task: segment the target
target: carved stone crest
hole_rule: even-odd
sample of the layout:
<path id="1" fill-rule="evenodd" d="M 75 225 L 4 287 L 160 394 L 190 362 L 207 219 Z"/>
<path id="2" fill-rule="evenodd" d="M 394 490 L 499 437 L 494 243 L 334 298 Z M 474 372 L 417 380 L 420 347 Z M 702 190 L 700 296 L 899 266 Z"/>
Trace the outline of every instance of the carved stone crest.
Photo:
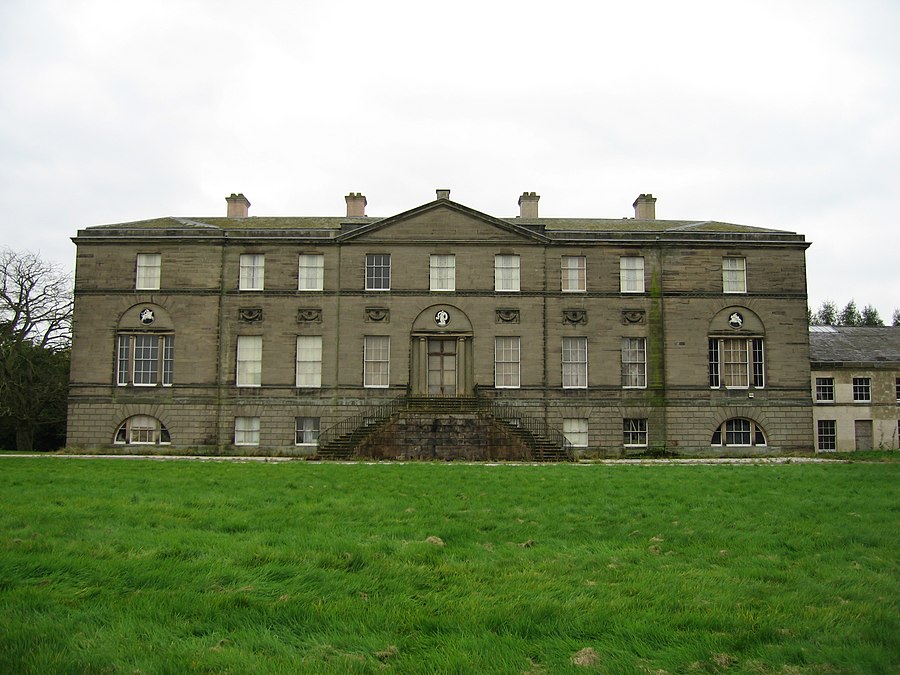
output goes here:
<path id="1" fill-rule="evenodd" d="M 730 314 L 728 321 L 730 327 L 736 330 L 742 328 L 744 321 L 743 315 L 739 312 L 735 311 Z"/>
<path id="2" fill-rule="evenodd" d="M 149 308 L 146 308 L 140 311 L 139 316 L 141 323 L 145 325 L 148 325 L 153 323 L 155 319 L 155 315 L 153 310 Z"/>
<path id="3" fill-rule="evenodd" d="M 434 318 L 435 324 L 439 327 L 446 327 L 450 322 L 450 314 L 445 310 L 441 309 L 435 313 Z"/>

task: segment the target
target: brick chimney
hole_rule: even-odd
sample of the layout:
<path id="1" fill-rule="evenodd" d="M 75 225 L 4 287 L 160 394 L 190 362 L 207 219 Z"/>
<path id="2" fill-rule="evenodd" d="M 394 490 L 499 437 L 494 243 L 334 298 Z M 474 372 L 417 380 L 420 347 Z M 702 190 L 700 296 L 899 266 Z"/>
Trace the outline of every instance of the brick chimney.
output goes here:
<path id="1" fill-rule="evenodd" d="M 350 192 L 345 198 L 347 209 L 347 217 L 365 217 L 365 208 L 367 204 L 367 198 L 361 193 L 356 193 Z"/>
<path id="2" fill-rule="evenodd" d="M 439 200 L 443 199 L 445 200 L 449 200 L 450 193 L 450 189 L 436 189 L 436 198 Z"/>
<path id="3" fill-rule="evenodd" d="M 233 193 L 228 197 L 226 197 L 227 207 L 227 218 L 244 218 L 248 217 L 248 210 L 251 204 L 242 192 L 237 194 Z"/>
<path id="4" fill-rule="evenodd" d="M 520 207 L 520 218 L 538 218 L 538 204 L 540 196 L 533 192 L 525 192 L 518 198 L 518 204 Z"/>
<path id="5" fill-rule="evenodd" d="M 654 195 L 647 193 L 649 194 L 640 194 L 633 204 L 635 211 L 635 219 L 642 220 L 655 220 L 655 204 L 657 200 L 652 196 Z"/>

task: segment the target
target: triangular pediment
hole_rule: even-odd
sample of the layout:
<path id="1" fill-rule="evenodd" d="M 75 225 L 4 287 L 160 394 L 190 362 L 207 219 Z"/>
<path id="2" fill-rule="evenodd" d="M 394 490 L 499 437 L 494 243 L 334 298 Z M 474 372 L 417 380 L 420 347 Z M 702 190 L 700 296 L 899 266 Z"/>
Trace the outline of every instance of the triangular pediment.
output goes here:
<path id="1" fill-rule="evenodd" d="M 407 211 L 358 228 L 341 235 L 340 239 L 371 242 L 420 242 L 425 241 L 468 242 L 542 243 L 547 241 L 547 237 L 533 227 L 515 225 L 449 200 L 439 199 Z"/>

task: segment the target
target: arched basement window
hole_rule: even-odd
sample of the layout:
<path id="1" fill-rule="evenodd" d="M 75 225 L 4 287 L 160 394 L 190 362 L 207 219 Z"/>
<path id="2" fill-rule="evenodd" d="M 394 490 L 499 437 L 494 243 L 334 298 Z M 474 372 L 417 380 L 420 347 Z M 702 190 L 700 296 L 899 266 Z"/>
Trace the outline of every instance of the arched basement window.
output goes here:
<path id="1" fill-rule="evenodd" d="M 767 442 L 762 427 L 752 420 L 741 418 L 731 418 L 723 422 L 712 434 L 711 446 L 741 447 L 766 446 Z"/>
<path id="2" fill-rule="evenodd" d="M 125 420 L 117 430 L 114 441 L 115 444 L 154 445 L 166 445 L 171 443 L 170 435 L 166 427 L 156 417 L 141 415 L 135 415 Z"/>

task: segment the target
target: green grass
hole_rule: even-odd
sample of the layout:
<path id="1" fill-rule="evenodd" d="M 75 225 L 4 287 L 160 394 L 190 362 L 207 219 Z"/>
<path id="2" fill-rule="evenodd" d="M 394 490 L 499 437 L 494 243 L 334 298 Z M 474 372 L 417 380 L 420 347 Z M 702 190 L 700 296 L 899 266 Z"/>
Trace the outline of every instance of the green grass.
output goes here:
<path id="1" fill-rule="evenodd" d="M 711 466 L 479 466 L 428 464 L 341 465 L 45 458 L 0 459 L 0 672 L 404 672 L 585 672 L 896 673 L 900 667 L 900 593 L 898 579 L 900 464 L 867 464 Z M 594 665 L 576 666 L 571 658 L 586 648 Z"/>

